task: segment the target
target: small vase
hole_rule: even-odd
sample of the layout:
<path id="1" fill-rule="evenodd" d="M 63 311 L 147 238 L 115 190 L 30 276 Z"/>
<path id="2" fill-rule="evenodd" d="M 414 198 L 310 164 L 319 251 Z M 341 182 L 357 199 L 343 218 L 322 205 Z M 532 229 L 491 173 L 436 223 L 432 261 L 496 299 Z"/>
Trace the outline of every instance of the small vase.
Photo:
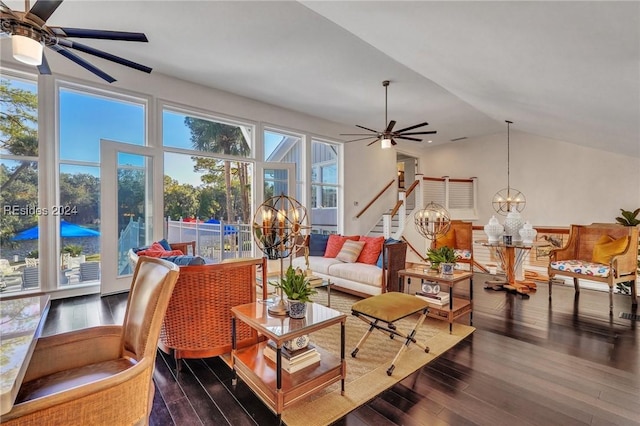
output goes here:
<path id="1" fill-rule="evenodd" d="M 504 234 L 512 236 L 512 240 L 515 244 L 515 242 L 521 242 L 521 237 L 519 231 L 522 227 L 524 223 L 524 221 L 520 213 L 516 211 L 512 211 L 507 214 L 504 224 Z"/>
<path id="2" fill-rule="evenodd" d="M 442 273 L 442 274 L 447 275 L 452 275 L 454 272 L 455 263 L 441 263 Z"/>
<path id="3" fill-rule="evenodd" d="M 523 244 L 528 244 L 528 245 L 532 244 L 537 234 L 537 232 L 527 220 L 519 231 L 519 233 L 522 239 Z"/>
<path id="4" fill-rule="evenodd" d="M 289 316 L 292 318 L 304 318 L 306 314 L 306 302 L 302 302 L 295 300 L 290 300 L 288 301 L 289 305 Z"/>
<path id="5" fill-rule="evenodd" d="M 294 351 L 305 348 L 308 344 L 309 343 L 309 339 L 308 335 L 303 335 L 291 340 L 285 341 L 283 345 L 286 349 L 293 352 Z"/>
<path id="6" fill-rule="evenodd" d="M 504 227 L 499 223 L 498 219 L 494 215 L 484 227 L 484 231 L 488 238 L 488 243 L 493 244 L 498 243 L 501 236 L 504 232 Z"/>

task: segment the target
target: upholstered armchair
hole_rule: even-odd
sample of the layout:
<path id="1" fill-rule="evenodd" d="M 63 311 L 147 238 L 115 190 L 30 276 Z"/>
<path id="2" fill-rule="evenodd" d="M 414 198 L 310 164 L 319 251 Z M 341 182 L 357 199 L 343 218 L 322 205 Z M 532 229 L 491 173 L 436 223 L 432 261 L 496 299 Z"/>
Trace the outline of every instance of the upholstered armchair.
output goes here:
<path id="1" fill-rule="evenodd" d="M 40 338 L 38 341 L 13 408 L 10 412 L 2 416 L 2 425 L 45 425 L 49 424 L 82 425 L 116 425 L 147 424 L 152 404 L 154 389 L 152 378 L 161 324 L 179 273 L 177 266 L 163 260 L 146 258 L 140 259 L 136 267 L 126 309 L 123 325 L 101 326 Z"/>
<path id="2" fill-rule="evenodd" d="M 580 291 L 579 279 L 605 283 L 609 285 L 609 293 L 610 315 L 613 310 L 613 290 L 617 283 L 630 282 L 631 290 L 632 304 L 637 305 L 637 280 L 638 228 L 616 224 L 596 223 L 589 225 L 571 225 L 569 237 L 564 247 L 551 250 L 548 269 L 549 283 L 549 300 L 552 296 L 552 282 L 554 277 L 558 275 L 572 277 L 576 293 Z"/>

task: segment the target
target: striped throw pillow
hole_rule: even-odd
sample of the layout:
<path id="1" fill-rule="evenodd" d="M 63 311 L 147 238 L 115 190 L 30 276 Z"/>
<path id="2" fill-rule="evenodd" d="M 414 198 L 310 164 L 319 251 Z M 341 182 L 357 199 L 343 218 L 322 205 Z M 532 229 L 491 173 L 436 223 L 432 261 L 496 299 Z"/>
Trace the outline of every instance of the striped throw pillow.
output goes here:
<path id="1" fill-rule="evenodd" d="M 349 263 L 354 263 L 358 258 L 365 244 L 365 241 L 360 241 L 346 240 L 343 245 L 339 253 L 336 255 L 336 259 Z"/>

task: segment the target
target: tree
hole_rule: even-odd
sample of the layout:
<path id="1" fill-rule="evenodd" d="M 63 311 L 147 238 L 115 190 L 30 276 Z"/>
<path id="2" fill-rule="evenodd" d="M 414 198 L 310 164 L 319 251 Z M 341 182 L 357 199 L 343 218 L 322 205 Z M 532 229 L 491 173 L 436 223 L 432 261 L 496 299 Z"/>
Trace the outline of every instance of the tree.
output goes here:
<path id="1" fill-rule="evenodd" d="M 12 155 L 23 156 L 38 156 L 37 112 L 38 101 L 37 93 L 12 86 L 10 80 L 0 78 L 0 152 L 7 152 Z M 2 183 L 1 191 L 7 189 L 16 178 L 26 169 L 32 166 L 31 162 L 24 161 L 13 170 Z"/>
<path id="2" fill-rule="evenodd" d="M 172 179 L 168 176 L 164 176 L 164 216 L 176 219 L 182 217 L 184 218 L 197 215 L 197 195 L 199 190 L 188 184 L 181 184 L 176 180 Z"/>
<path id="3" fill-rule="evenodd" d="M 210 121 L 192 117 L 185 117 L 185 124 L 191 129 L 191 140 L 193 148 L 202 151 L 213 152 L 228 155 L 246 155 L 250 152 L 250 148 L 239 126 L 234 126 Z M 223 164 L 223 168 L 224 184 L 226 196 L 226 218 L 227 222 L 233 221 L 233 206 L 231 176 L 231 160 L 222 160 Z M 248 201 L 248 197 L 241 197 L 241 199 L 246 198 Z M 213 173 L 216 169 L 210 169 Z"/>

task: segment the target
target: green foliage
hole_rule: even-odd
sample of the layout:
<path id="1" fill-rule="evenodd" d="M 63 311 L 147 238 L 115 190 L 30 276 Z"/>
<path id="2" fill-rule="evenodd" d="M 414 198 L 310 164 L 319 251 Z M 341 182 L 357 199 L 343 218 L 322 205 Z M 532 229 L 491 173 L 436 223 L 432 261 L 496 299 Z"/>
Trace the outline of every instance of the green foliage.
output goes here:
<path id="1" fill-rule="evenodd" d="M 620 208 L 622 217 L 616 217 L 616 221 L 621 224 L 625 226 L 636 226 L 640 223 L 640 219 L 637 218 L 638 214 L 640 214 L 640 207 L 634 211 L 628 211 Z"/>
<path id="2" fill-rule="evenodd" d="M 38 250 L 34 250 L 27 253 L 25 257 L 30 258 L 39 258 L 39 252 Z"/>
<path id="3" fill-rule="evenodd" d="M 72 256 L 75 257 L 79 256 L 82 252 L 82 246 L 80 245 L 70 244 L 65 246 L 64 246 L 62 250 L 62 253 L 68 253 Z"/>
<path id="4" fill-rule="evenodd" d="M 458 256 L 455 255 L 454 249 L 447 246 L 441 246 L 441 247 L 429 250 L 427 253 L 427 259 L 431 262 L 432 268 L 436 268 L 442 263 L 454 263 L 458 260 Z"/>
<path id="5" fill-rule="evenodd" d="M 307 278 L 302 271 L 294 269 L 292 266 L 289 266 L 285 274 L 280 281 L 270 282 L 276 289 L 281 289 L 288 299 L 293 300 L 297 300 L 301 302 L 310 302 L 310 296 L 316 294 L 317 292 L 314 288 L 310 286 Z"/>

